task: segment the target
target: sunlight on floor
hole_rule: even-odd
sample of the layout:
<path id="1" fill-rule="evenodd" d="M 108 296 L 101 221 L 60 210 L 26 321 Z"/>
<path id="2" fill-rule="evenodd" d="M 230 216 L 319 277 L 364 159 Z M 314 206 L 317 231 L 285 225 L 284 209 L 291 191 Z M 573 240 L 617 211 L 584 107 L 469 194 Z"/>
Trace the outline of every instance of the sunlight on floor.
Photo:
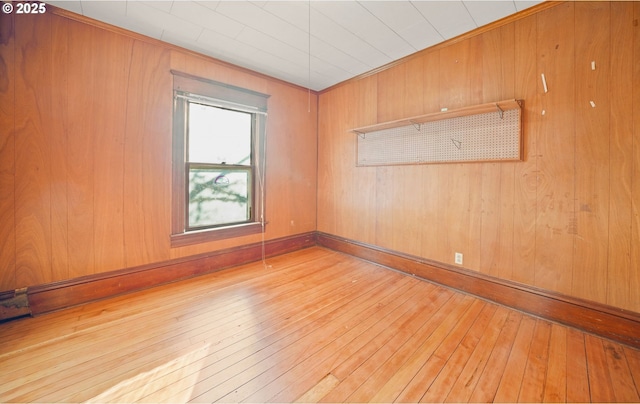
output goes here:
<path id="1" fill-rule="evenodd" d="M 262 333 L 263 319 L 254 312 L 253 294 L 243 290 L 235 293 L 233 297 L 226 296 L 224 302 L 231 310 L 219 315 L 230 316 L 231 312 L 238 314 L 244 313 L 239 319 L 217 329 L 215 337 L 205 337 L 206 334 L 190 337 L 190 344 L 164 360 L 157 360 L 141 367 L 138 373 L 125 373 L 112 381 L 116 384 L 86 402 L 94 403 L 117 402 L 186 402 L 206 392 L 213 387 L 224 382 L 219 376 L 220 370 L 216 364 L 225 363 L 225 357 L 235 362 L 241 359 L 238 372 L 243 372 L 244 368 L 254 365 L 253 358 L 244 358 L 241 350 L 237 350 L 236 342 L 246 348 L 261 341 Z M 219 304 L 211 303 L 212 307 L 220 307 Z M 227 370 L 231 364 L 227 364 L 223 367 Z M 252 329 L 250 333 L 245 332 Z"/>
<path id="2" fill-rule="evenodd" d="M 140 373 L 115 385 L 87 402 L 92 403 L 145 401 L 144 398 L 163 389 L 162 396 L 175 401 L 185 402 L 189 400 L 193 387 L 198 380 L 199 373 L 209 352 L 210 343 L 203 346 L 160 365 L 146 372 Z M 156 394 L 154 401 L 159 401 Z"/>

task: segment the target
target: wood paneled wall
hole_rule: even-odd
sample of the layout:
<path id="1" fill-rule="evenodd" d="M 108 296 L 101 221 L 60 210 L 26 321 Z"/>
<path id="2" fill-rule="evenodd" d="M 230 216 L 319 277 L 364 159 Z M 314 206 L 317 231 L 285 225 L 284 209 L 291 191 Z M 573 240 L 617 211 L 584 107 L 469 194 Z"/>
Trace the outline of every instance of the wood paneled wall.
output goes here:
<path id="1" fill-rule="evenodd" d="M 50 7 L 44 15 L 0 15 L 0 290 L 13 289 L 162 261 L 261 241 L 261 234 L 177 248 L 170 248 L 172 69 L 270 94 L 269 105 L 267 159 L 267 240 L 316 230 L 316 173 L 317 95 L 297 87 L 152 40 L 107 27 Z"/>
<path id="2" fill-rule="evenodd" d="M 373 75 L 341 84 L 319 95 L 319 123 L 318 230 L 328 233 L 453 265 L 455 252 L 463 252 L 465 268 L 532 286 L 640 312 L 640 122 L 640 2 L 568 2 L 549 7 L 465 39 L 427 50 Z M 440 110 L 512 98 L 525 99 L 524 126 L 525 158 L 523 162 L 366 167 L 355 167 L 355 135 L 348 129 Z M 545 74 L 549 92 L 544 91 L 540 74 Z"/>

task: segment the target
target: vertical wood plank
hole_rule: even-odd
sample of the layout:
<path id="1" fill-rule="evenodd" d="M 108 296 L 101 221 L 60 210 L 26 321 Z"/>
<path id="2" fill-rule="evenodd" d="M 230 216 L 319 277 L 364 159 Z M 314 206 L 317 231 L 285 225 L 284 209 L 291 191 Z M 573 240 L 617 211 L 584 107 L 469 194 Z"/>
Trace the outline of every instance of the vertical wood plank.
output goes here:
<path id="1" fill-rule="evenodd" d="M 400 225 L 395 223 L 398 218 L 402 216 L 405 208 L 406 198 L 402 198 L 400 194 L 401 190 L 400 180 L 406 167 L 392 166 L 386 166 L 376 168 L 376 244 L 391 249 L 403 248 L 393 235 Z M 406 79 L 406 64 L 402 64 L 378 73 L 377 100 L 377 122 L 382 122 L 399 119 L 405 116 L 405 106 L 408 99 L 407 93 L 408 91 Z"/>
<path id="2" fill-rule="evenodd" d="M 640 91 L 637 89 L 640 88 L 640 29 L 638 29 L 640 18 L 640 3 L 634 1 L 634 16 L 633 23 L 634 27 L 633 44 L 633 85 L 629 88 L 632 88 L 633 106 L 633 135 L 632 190 L 632 209 L 631 260 L 632 266 L 630 272 L 630 278 L 628 283 L 630 296 L 634 298 L 630 304 L 633 310 L 640 313 L 640 296 L 637 292 L 640 288 Z"/>
<path id="3" fill-rule="evenodd" d="M 608 239 L 601 236 L 608 233 L 608 212 L 610 207 L 609 130 L 610 102 L 609 98 L 610 84 L 610 2 L 576 2 L 575 7 L 576 26 L 575 61 L 576 95 L 575 114 L 576 132 L 576 151 L 575 160 L 576 236 L 574 242 L 574 267 L 572 283 L 572 295 L 600 302 L 606 304 L 607 288 Z M 595 71 L 591 66 L 595 63 Z"/>
<path id="4" fill-rule="evenodd" d="M 97 28 L 70 21 L 71 28 L 75 34 L 69 44 L 67 99 L 68 103 L 69 122 L 67 139 L 68 145 L 68 239 L 69 259 L 69 276 L 73 278 L 95 273 L 95 254 L 94 231 L 95 220 L 94 199 L 94 132 L 93 120 L 100 108 L 94 89 L 98 88 L 95 82 L 99 80 L 93 72 L 102 61 L 94 55 L 93 37 L 98 34 Z"/>
<path id="5" fill-rule="evenodd" d="M 318 143 L 318 164 L 320 168 L 318 174 L 318 230 L 342 235 L 346 237 L 353 236 L 357 238 L 363 229 L 351 220 L 356 217 L 362 218 L 362 215 L 375 210 L 372 206 L 366 205 L 369 209 L 363 209 L 353 200 L 357 197 L 351 192 L 352 185 L 357 179 L 360 169 L 354 170 L 356 155 L 355 156 L 356 135 L 349 130 L 358 126 L 357 119 L 368 117 L 358 117 L 351 113 L 358 104 L 356 97 L 363 94 L 368 94 L 367 89 L 358 82 L 345 85 L 321 97 L 319 102 Z M 375 192 L 375 181 L 372 177 L 367 183 L 371 185 L 366 190 L 367 194 Z M 375 104 L 375 85 L 373 91 L 369 99 Z M 368 225 L 373 229 L 376 223 L 369 220 Z M 375 229 L 369 232 L 375 238 Z M 376 198 L 362 196 L 364 200 Z M 375 116 L 371 117 L 375 123 Z"/>
<path id="6" fill-rule="evenodd" d="M 539 124 L 541 117 L 539 103 L 539 94 L 537 86 L 539 74 L 536 67 L 537 61 L 536 47 L 537 37 L 537 16 L 533 15 L 515 22 L 515 97 L 524 100 L 523 112 L 522 137 L 524 145 L 523 156 L 524 161 L 515 164 L 514 184 L 514 202 L 513 255 L 512 280 L 531 285 L 535 284 L 536 228 L 537 206 L 537 140 Z"/>
<path id="7" fill-rule="evenodd" d="M 0 132 L 0 290 L 16 289 L 16 274 L 15 270 L 16 260 L 15 229 L 15 107 L 16 98 L 14 85 L 15 81 L 15 39 L 14 14 L 0 13 L 0 128 L 3 128 Z"/>
<path id="8" fill-rule="evenodd" d="M 16 50 L 16 59 L 15 92 L 16 96 L 15 109 L 15 200 L 16 286 L 20 287 L 52 281 L 51 266 L 51 203 L 50 152 L 51 146 L 48 131 L 52 118 L 51 84 L 53 79 L 49 67 L 52 58 L 51 41 L 51 16 L 46 15 L 21 15 L 19 24 L 15 26 Z"/>
<path id="9" fill-rule="evenodd" d="M 454 264 L 454 252 L 464 253 L 464 267 L 477 270 L 480 262 L 479 255 L 480 244 L 479 240 L 480 230 L 480 164 L 448 164 L 445 169 L 439 170 L 438 217 L 437 225 L 440 232 L 437 260 L 447 263 Z M 440 69 L 439 80 L 440 108 L 452 108 L 479 103 L 482 98 L 482 71 L 476 67 L 481 65 L 482 39 L 474 36 L 471 40 L 455 44 L 440 50 Z"/>
<path id="10" fill-rule="evenodd" d="M 482 179 L 481 201 L 480 268 L 481 272 L 506 279 L 511 279 L 513 247 L 514 193 L 514 173 L 515 165 L 510 163 L 490 163 L 481 165 Z M 483 34 L 483 79 L 482 77 L 484 103 L 514 98 L 515 69 L 514 62 L 514 25 L 510 24 Z"/>
<path id="11" fill-rule="evenodd" d="M 378 237 L 377 244 L 385 246 L 395 250 L 417 255 L 420 251 L 420 228 L 413 225 L 420 216 L 423 209 L 421 205 L 415 203 L 415 198 L 407 198 L 408 193 L 413 193 L 417 199 L 421 201 L 422 187 L 420 181 L 421 167 L 414 165 L 406 166 L 382 167 L 377 169 L 377 194 L 376 199 L 382 201 L 377 212 Z M 378 89 L 377 102 L 378 122 L 382 122 L 421 114 L 423 110 L 422 79 L 422 58 L 416 58 L 405 63 L 381 72 L 378 76 Z"/>
<path id="12" fill-rule="evenodd" d="M 465 234 L 468 229 L 469 219 L 468 197 L 469 193 L 469 185 L 467 177 L 459 165 L 448 165 L 438 170 L 438 192 L 437 225 L 439 236 L 437 240 L 437 254 L 434 258 L 441 262 L 454 263 L 454 252 L 467 253 L 463 248 L 467 246 L 467 240 Z M 459 44 L 439 50 L 440 60 L 439 80 L 440 108 L 452 108 L 465 105 L 465 100 L 459 97 L 465 93 L 464 70 L 468 44 Z M 461 63 L 458 56 L 463 58 Z"/>
<path id="13" fill-rule="evenodd" d="M 397 188 L 395 180 L 396 176 L 399 171 L 398 167 L 388 166 L 376 167 L 376 180 L 375 187 L 376 191 L 375 200 L 375 236 L 375 244 L 386 248 L 393 249 L 392 243 L 394 227 L 394 220 L 396 216 L 395 211 L 401 211 L 403 208 L 396 203 L 398 197 L 397 192 Z"/>
<path id="14" fill-rule="evenodd" d="M 421 180 L 423 169 L 422 165 L 399 166 L 395 176 L 397 200 L 402 209 L 396 210 L 394 236 L 392 243 L 394 249 L 407 253 L 418 256 L 421 249 L 421 227 L 414 223 L 424 223 L 424 215 L 425 209 L 423 203 L 428 193 L 425 185 Z M 423 58 L 413 58 L 406 63 L 404 81 L 406 88 L 406 101 L 402 112 L 403 116 L 416 116 L 423 113 Z"/>
<path id="15" fill-rule="evenodd" d="M 377 167 L 355 167 L 356 150 L 354 134 L 348 134 L 348 140 L 352 146 L 348 149 L 347 162 L 349 166 L 350 180 L 349 185 L 351 190 L 358 189 L 357 193 L 352 191 L 343 203 L 349 203 L 350 209 L 347 223 L 353 224 L 348 233 L 353 235 L 354 239 L 373 244 L 375 243 L 376 231 L 375 207 L 377 190 L 376 183 Z M 373 76 L 358 81 L 349 86 L 349 103 L 353 105 L 352 114 L 347 119 L 351 128 L 376 122 L 377 112 L 377 101 L 376 97 L 378 84 L 377 77 Z"/>
<path id="16" fill-rule="evenodd" d="M 51 126 L 51 218 L 51 223 L 52 279 L 57 280 L 69 279 L 69 263 L 68 230 L 69 217 L 68 194 L 69 175 L 68 168 L 69 163 L 68 146 L 68 130 L 71 120 L 69 115 L 68 88 L 68 83 L 70 79 L 68 70 L 70 29 L 71 25 L 67 20 L 54 15 L 52 19 L 52 31 L 53 57 L 51 65 L 52 76 L 55 78 L 52 87 L 52 96 L 54 100 L 65 100 L 61 102 L 53 102 L 52 106 L 54 119 Z"/>
<path id="17" fill-rule="evenodd" d="M 537 19 L 538 78 L 539 82 L 538 91 L 542 93 L 540 105 L 545 114 L 540 122 L 537 143 L 537 159 L 539 182 L 537 195 L 536 252 L 535 286 L 560 292 L 570 294 L 573 269 L 573 248 L 575 229 L 574 194 L 575 105 L 574 54 L 574 3 L 564 3 L 550 9 L 540 12 Z M 544 93 L 541 74 L 545 75 L 548 93 Z"/>
<path id="18" fill-rule="evenodd" d="M 405 80 L 407 88 L 406 94 L 407 98 L 404 108 L 404 113 L 405 117 L 410 116 L 416 116 L 425 113 L 425 104 L 424 100 L 425 96 L 424 90 L 425 82 L 425 78 L 423 74 L 425 67 L 424 65 L 425 57 L 417 57 L 406 61 Z"/>
<path id="19" fill-rule="evenodd" d="M 380 72 L 377 76 L 378 81 L 376 101 L 377 99 L 377 122 L 380 123 L 398 119 L 405 118 L 405 111 L 408 99 L 408 89 L 406 81 L 407 77 L 406 64 L 400 64 Z"/>
<path id="20" fill-rule="evenodd" d="M 317 203 L 318 207 L 317 228 L 319 231 L 332 234 L 336 234 L 336 222 L 337 208 L 334 203 L 336 188 L 336 179 L 341 178 L 335 172 L 335 164 L 332 157 L 336 154 L 333 151 L 337 144 L 332 140 L 336 135 L 336 126 L 339 121 L 337 118 L 341 109 L 334 106 L 340 105 L 339 98 L 350 85 L 347 84 L 319 97 L 318 126 L 318 165 L 320 169 L 318 171 L 318 194 Z M 350 136 L 346 132 L 344 136 Z"/>
<path id="21" fill-rule="evenodd" d="M 375 116 L 360 116 L 360 112 L 365 106 L 358 106 L 360 97 L 368 93 L 371 105 L 376 105 L 377 79 L 373 78 L 376 84 L 372 88 L 362 83 L 348 88 L 344 93 L 343 103 L 341 109 L 337 130 L 334 134 L 335 138 L 331 140 L 337 152 L 333 157 L 337 168 L 331 181 L 336 188 L 332 205 L 338 210 L 339 214 L 336 218 L 336 225 L 341 234 L 355 236 L 357 240 L 362 236 L 358 230 L 361 226 L 370 227 L 369 234 L 375 244 L 376 233 L 375 229 L 377 225 L 375 220 L 376 214 L 376 181 L 377 169 L 364 171 L 355 167 L 356 151 L 356 135 L 348 130 L 358 126 L 354 124 L 361 119 L 376 119 Z M 363 210 L 365 206 L 369 207 L 368 224 L 354 222 L 353 217 L 363 218 Z M 357 185 L 366 180 L 359 176 L 364 173 L 369 173 L 368 183 L 373 185 L 366 191 Z M 356 189 L 362 190 L 362 195 L 357 195 Z M 374 114 L 378 108 L 373 107 Z"/>
<path id="22" fill-rule="evenodd" d="M 294 196 L 290 185 L 294 182 L 290 180 L 284 181 L 276 180 L 287 178 L 292 174 L 292 159 L 278 159 L 279 152 L 290 157 L 294 155 L 294 141 L 288 125 L 283 125 L 282 120 L 284 111 L 293 112 L 298 106 L 293 105 L 294 100 L 286 100 L 290 97 L 273 96 L 269 98 L 267 126 L 267 138 L 266 157 L 267 165 L 265 185 L 268 191 L 266 195 L 266 217 L 269 223 L 266 227 L 265 237 L 280 237 L 287 233 L 289 227 L 295 224 L 295 220 L 292 224 L 292 211 L 296 202 L 293 201 Z M 308 110 L 308 100 L 304 99 L 304 109 Z M 297 137 L 304 137 L 300 133 Z M 303 203 L 302 199 L 298 203 Z"/>
<path id="23" fill-rule="evenodd" d="M 135 40 L 133 47 L 130 71 L 126 99 L 127 114 L 125 131 L 124 202 L 124 233 L 126 266 L 132 266 L 169 259 L 170 212 L 170 201 L 171 143 L 172 83 L 169 71 L 170 54 L 167 50 Z"/>
<path id="24" fill-rule="evenodd" d="M 434 258 L 438 256 L 438 240 L 440 236 L 440 230 L 438 226 L 438 206 L 439 196 L 442 191 L 439 181 L 440 176 L 439 172 L 445 168 L 440 165 L 423 165 L 421 172 L 420 183 L 423 188 L 421 206 L 423 212 L 420 218 L 422 220 L 419 225 L 420 229 L 421 239 L 420 256 Z M 440 89 L 439 76 L 433 73 L 439 71 L 440 67 L 440 61 L 439 52 L 430 52 L 423 56 L 423 70 L 421 73 L 423 86 L 422 90 L 423 94 L 423 113 L 437 112 L 440 108 Z"/>
<path id="25" fill-rule="evenodd" d="M 352 86 L 343 93 L 342 104 L 337 123 L 336 130 L 332 133 L 333 137 L 331 141 L 334 145 L 332 156 L 334 167 L 333 177 L 329 179 L 335 189 L 332 202 L 334 208 L 337 215 L 335 219 L 336 231 L 340 234 L 349 234 L 354 235 L 359 232 L 354 228 L 351 218 L 361 214 L 361 210 L 354 202 L 351 192 L 356 186 L 351 175 L 345 175 L 353 170 L 355 164 L 356 142 L 355 135 L 347 131 L 353 118 L 353 112 L 358 100 Z M 375 227 L 375 222 L 370 224 Z M 372 99 L 375 100 L 375 94 Z"/>
<path id="26" fill-rule="evenodd" d="M 464 248 L 467 250 L 464 261 L 464 267 L 476 271 L 480 271 L 481 243 L 481 221 L 482 199 L 482 163 L 473 163 L 471 164 L 462 164 L 458 167 L 468 173 L 470 181 L 469 194 L 469 225 L 467 247 Z M 475 67 L 471 69 L 467 79 L 468 105 L 481 104 L 483 99 L 483 70 L 476 67 L 482 65 L 482 57 L 484 51 L 483 36 L 477 36 L 469 39 L 469 46 L 471 51 L 469 60 L 466 62 Z"/>
<path id="27" fill-rule="evenodd" d="M 265 181 L 266 189 L 270 190 L 266 195 L 266 219 L 269 223 L 266 227 L 265 237 L 281 237 L 292 226 L 291 219 L 293 208 L 291 188 L 287 185 L 292 181 L 279 181 L 275 178 L 287 178 L 291 173 L 291 159 L 277 159 L 277 155 L 281 152 L 288 156 L 293 156 L 294 141 L 290 139 L 292 135 L 286 126 L 281 123 L 283 108 L 292 111 L 297 107 L 292 104 L 294 100 L 288 101 L 285 97 L 270 97 L 268 102 L 267 137 L 266 155 L 267 167 Z M 304 106 L 306 111 L 308 104 L 308 100 L 304 99 Z"/>
<path id="28" fill-rule="evenodd" d="M 95 83 L 95 93 L 100 94 L 101 108 L 97 108 L 94 114 L 94 142 L 93 146 L 94 184 L 94 230 L 95 260 L 96 271 L 101 272 L 125 267 L 124 244 L 124 214 L 123 210 L 124 198 L 124 142 L 126 117 L 128 112 L 122 98 L 127 89 L 133 40 L 122 36 L 116 36 L 104 31 L 95 32 L 93 43 L 100 60 L 111 60 L 111 64 L 101 63 L 96 66 L 94 72 L 101 80 Z"/>
<path id="29" fill-rule="evenodd" d="M 269 83 L 269 94 L 275 94 L 271 98 L 285 101 L 284 108 L 275 103 L 273 110 L 288 111 L 273 122 L 282 125 L 282 132 L 288 136 L 276 144 L 269 146 L 277 152 L 272 158 L 272 162 L 278 159 L 279 150 L 285 143 L 289 143 L 291 148 L 289 167 L 286 173 L 267 173 L 272 179 L 271 184 L 279 182 L 277 178 L 290 178 L 283 184 L 288 190 L 290 201 L 290 217 L 284 217 L 286 224 L 280 236 L 316 230 L 317 148 L 315 125 L 317 118 L 317 97 L 286 85 Z M 278 201 L 271 192 L 272 200 L 268 206 L 277 207 Z M 278 233 L 274 235 L 269 234 L 269 237 L 279 237 Z"/>
<path id="30" fill-rule="evenodd" d="M 610 178 L 608 260 L 607 304 L 639 312 L 640 305 L 634 304 L 634 295 L 629 288 L 628 280 L 632 274 L 631 250 L 632 196 L 633 142 L 633 120 L 628 118 L 633 116 L 633 89 L 630 90 L 629 84 L 633 79 L 633 2 L 611 2 L 611 11 L 610 62 L 611 66 L 610 77 L 611 98 L 610 103 Z"/>
<path id="31" fill-rule="evenodd" d="M 267 187 L 269 191 L 267 209 L 275 211 L 268 216 L 279 219 L 282 223 L 274 233 L 272 225 L 267 237 L 272 238 L 315 230 L 317 160 L 316 141 L 314 127 L 317 117 L 317 97 L 281 83 L 269 83 L 267 93 L 272 95 L 269 99 L 269 112 L 268 147 L 272 152 L 267 172 L 269 180 Z M 282 193 L 272 189 L 269 185 L 279 186 L 283 188 Z M 281 211 L 283 205 L 288 206 L 288 215 Z M 291 157 L 288 159 L 277 158 L 283 153 Z M 277 179 L 287 179 L 282 181 Z"/>

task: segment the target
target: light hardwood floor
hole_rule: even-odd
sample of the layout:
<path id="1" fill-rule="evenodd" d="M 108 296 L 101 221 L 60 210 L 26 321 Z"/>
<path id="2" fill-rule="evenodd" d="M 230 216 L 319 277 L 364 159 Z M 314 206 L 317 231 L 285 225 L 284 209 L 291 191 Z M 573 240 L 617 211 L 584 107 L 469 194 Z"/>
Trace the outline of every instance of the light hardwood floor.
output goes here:
<path id="1" fill-rule="evenodd" d="M 255 263 L 156 288 L 34 318 L 27 318 L 0 324 L 0 402 L 189 402 L 268 402 L 345 402 L 415 402 L 419 401 L 442 402 L 567 402 L 639 402 L 640 358 L 639 351 L 353 258 L 330 250 L 314 247 Z"/>

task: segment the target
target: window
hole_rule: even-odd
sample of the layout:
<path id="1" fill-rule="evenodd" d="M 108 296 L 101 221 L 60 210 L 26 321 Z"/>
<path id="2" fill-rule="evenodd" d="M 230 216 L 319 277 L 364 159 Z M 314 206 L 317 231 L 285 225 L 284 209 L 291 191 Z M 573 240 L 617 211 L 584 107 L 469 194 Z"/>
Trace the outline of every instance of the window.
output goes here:
<path id="1" fill-rule="evenodd" d="M 256 233 L 264 230 L 264 179 L 265 171 L 264 156 L 266 113 L 266 95 L 173 71 L 174 79 L 173 180 L 172 215 L 172 246 L 177 246 Z"/>
<path id="2" fill-rule="evenodd" d="M 187 141 L 186 165 L 188 188 L 187 196 L 186 229 L 191 230 L 249 222 L 252 218 L 252 179 L 254 175 L 252 161 L 253 116 L 249 113 L 222 108 L 186 99 L 187 116 L 186 135 Z"/>

